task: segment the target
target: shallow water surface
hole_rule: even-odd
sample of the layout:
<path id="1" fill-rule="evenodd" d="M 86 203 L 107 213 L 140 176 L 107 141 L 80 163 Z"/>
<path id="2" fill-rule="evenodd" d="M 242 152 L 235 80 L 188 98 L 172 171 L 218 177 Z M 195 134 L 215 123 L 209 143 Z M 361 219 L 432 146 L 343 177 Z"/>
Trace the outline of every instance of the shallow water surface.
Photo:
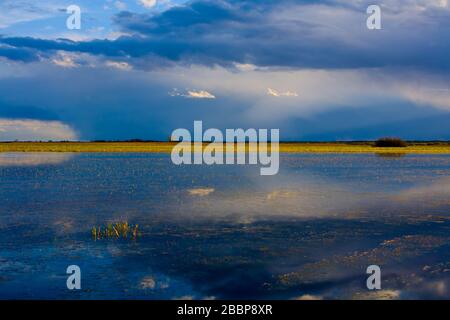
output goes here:
<path id="1" fill-rule="evenodd" d="M 174 166 L 167 154 L 126 154 L 2 153 L 0 160 L 0 299 L 92 299 L 263 298 L 285 299 L 370 298 L 427 298 L 450 299 L 450 155 L 408 155 L 393 157 L 364 154 L 281 154 L 279 175 L 260 176 L 258 166 Z M 92 239 L 91 227 L 122 220 L 139 225 L 142 235 L 135 240 Z M 382 272 L 382 291 L 368 291 L 366 287 L 366 267 L 372 264 L 380 265 Z M 69 291 L 66 287 L 66 267 L 73 264 L 80 266 L 82 273 L 82 290 Z"/>

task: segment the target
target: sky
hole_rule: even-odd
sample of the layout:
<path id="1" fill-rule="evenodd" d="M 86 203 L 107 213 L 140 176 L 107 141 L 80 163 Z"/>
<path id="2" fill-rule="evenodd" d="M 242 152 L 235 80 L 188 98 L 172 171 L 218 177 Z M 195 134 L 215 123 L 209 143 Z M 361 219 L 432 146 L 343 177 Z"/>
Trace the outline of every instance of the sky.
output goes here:
<path id="1" fill-rule="evenodd" d="M 0 5 L 0 140 L 117 140 L 132 139 L 167 140 L 173 130 L 181 128 L 192 130 L 194 120 L 203 120 L 203 128 L 234 128 L 279 129 L 281 140 L 294 141 L 370 140 L 385 136 L 394 136 L 414 140 L 450 140 L 450 5 L 448 0 L 299 0 L 97 0 L 43 1 L 21 0 L 1 0 Z M 381 30 L 367 29 L 367 7 L 374 4 L 381 7 Z M 70 16 L 66 8 L 75 4 L 81 8 L 81 29 L 67 29 L 66 21 Z"/>

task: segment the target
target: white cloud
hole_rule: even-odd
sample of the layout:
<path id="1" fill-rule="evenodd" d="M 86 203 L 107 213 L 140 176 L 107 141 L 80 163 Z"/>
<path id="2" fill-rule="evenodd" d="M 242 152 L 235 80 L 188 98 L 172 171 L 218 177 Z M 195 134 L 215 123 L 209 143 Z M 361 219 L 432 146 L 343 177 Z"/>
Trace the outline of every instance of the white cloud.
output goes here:
<path id="1" fill-rule="evenodd" d="M 113 31 L 106 35 L 106 39 L 111 40 L 115 40 L 123 36 L 131 36 L 131 34 L 124 32 L 117 31 Z"/>
<path id="2" fill-rule="evenodd" d="M 70 126 L 59 121 L 47 121 L 23 119 L 19 120 L 7 119 L 0 119 L 0 141 L 13 141 L 17 140 L 22 141 L 43 141 L 52 140 L 56 141 L 71 140 L 77 140 L 77 135 L 73 129 Z"/>
<path id="3" fill-rule="evenodd" d="M 424 105 L 431 105 L 438 108 L 446 110 L 450 110 L 450 87 L 445 87 L 445 83 L 442 87 L 438 85 L 433 87 L 429 86 L 409 86 L 399 85 L 399 93 L 409 100 L 417 104 Z"/>
<path id="4" fill-rule="evenodd" d="M 289 97 L 296 97 L 299 95 L 295 92 L 288 91 L 282 92 L 280 92 L 276 90 L 271 88 L 267 88 L 267 94 L 271 96 L 278 97 L 284 97 L 282 96 Z"/>
<path id="5" fill-rule="evenodd" d="M 124 2 L 120 1 L 116 1 L 114 4 L 117 9 L 121 10 L 125 10 L 127 7 L 127 6 Z"/>
<path id="6" fill-rule="evenodd" d="M 248 64 L 234 63 L 235 68 L 240 71 L 244 72 L 253 71 L 257 70 L 258 68 L 257 66 L 252 64 Z"/>
<path id="7" fill-rule="evenodd" d="M 51 60 L 55 65 L 66 68 L 72 68 L 77 67 L 80 65 L 75 62 L 75 55 L 64 52 L 59 52 L 56 56 L 56 57 Z"/>
<path id="8" fill-rule="evenodd" d="M 107 61 L 105 62 L 106 66 L 122 70 L 130 70 L 132 69 L 131 65 L 125 62 Z"/>
<path id="9" fill-rule="evenodd" d="M 189 98 L 206 99 L 215 99 L 215 96 L 209 92 L 204 90 L 200 90 L 198 91 L 192 90 L 194 91 L 188 91 L 188 96 Z"/>
<path id="10" fill-rule="evenodd" d="M 212 69 L 196 66 L 189 68 L 181 68 L 172 69 L 159 77 L 180 87 L 206 87 L 212 92 L 241 101 L 245 109 L 241 117 L 246 117 L 256 121 L 275 121 L 287 119 L 293 116 L 307 117 L 324 112 L 339 109 L 343 106 L 350 108 L 370 108 L 375 107 L 382 101 L 402 101 L 436 109 L 450 110 L 450 78 L 433 76 L 418 72 L 393 72 L 387 69 L 329 70 L 298 70 L 294 71 L 274 70 L 235 72 L 218 67 Z M 177 96 L 186 96 L 182 93 L 175 90 L 170 95 Z M 272 87 L 275 82 L 279 88 L 289 88 L 289 90 L 277 90 Z M 267 99 L 268 95 L 275 99 Z"/>
<path id="11" fill-rule="evenodd" d="M 157 3 L 157 0 L 139 0 L 139 3 L 144 6 L 148 8 L 154 7 Z"/>
<path id="12" fill-rule="evenodd" d="M 168 94 L 171 96 L 177 96 L 189 98 L 200 99 L 214 99 L 217 97 L 211 93 L 205 90 L 186 90 L 188 91 L 184 93 L 177 91 L 179 90 L 175 88 Z"/>
<path id="13" fill-rule="evenodd" d="M 42 1 L 20 0 L 2 0 L 0 3 L 0 29 L 19 23 L 26 22 L 48 18 L 57 15 L 60 4 L 54 1 Z"/>

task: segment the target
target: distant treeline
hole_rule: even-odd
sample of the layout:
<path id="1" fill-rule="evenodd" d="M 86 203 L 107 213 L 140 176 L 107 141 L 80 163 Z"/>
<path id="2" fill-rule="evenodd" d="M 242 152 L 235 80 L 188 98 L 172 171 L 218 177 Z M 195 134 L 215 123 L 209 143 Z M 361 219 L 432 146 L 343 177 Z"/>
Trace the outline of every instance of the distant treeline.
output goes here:
<path id="1" fill-rule="evenodd" d="M 101 140 L 79 141 L 71 141 L 67 140 L 57 141 L 51 140 L 41 141 L 21 141 L 17 140 L 13 141 L 0 141 L 0 143 L 177 143 L 177 141 L 150 140 L 142 139 L 128 139 L 126 140 Z M 336 140 L 338 141 L 280 141 L 281 144 L 338 144 L 361 145 L 372 145 L 378 140 L 364 140 L 342 141 Z M 450 144 L 450 140 L 403 140 L 409 145 L 446 145 Z M 212 141 L 202 141 L 205 143 L 209 143 Z"/>
<path id="2" fill-rule="evenodd" d="M 93 140 L 89 142 L 102 143 L 106 143 L 110 142 L 113 143 L 130 142 L 135 142 L 133 143 L 140 142 L 166 142 L 164 141 L 153 140 L 135 139 L 130 139 L 126 140 Z"/>

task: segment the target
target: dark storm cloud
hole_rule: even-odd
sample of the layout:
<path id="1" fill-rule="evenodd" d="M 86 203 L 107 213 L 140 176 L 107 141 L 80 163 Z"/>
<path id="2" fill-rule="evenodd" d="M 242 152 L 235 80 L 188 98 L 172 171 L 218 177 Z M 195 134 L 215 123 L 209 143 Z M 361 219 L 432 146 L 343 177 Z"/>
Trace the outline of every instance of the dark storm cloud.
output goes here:
<path id="1" fill-rule="evenodd" d="M 191 27 L 200 26 L 217 25 L 223 22 L 242 21 L 244 16 L 235 10 L 232 6 L 207 1 L 195 2 L 188 6 L 180 7 L 176 7 L 161 14 L 153 17 L 145 14 L 136 14 L 125 11 L 118 14 L 114 19 L 117 24 L 120 25 L 123 30 L 142 33 L 143 34 L 169 34 L 176 30 L 179 31 Z"/>
<path id="2" fill-rule="evenodd" d="M 33 50 L 41 52 L 60 50 L 86 53 L 124 59 L 135 58 L 134 64 L 140 67 L 150 64 L 153 57 L 175 63 L 229 66 L 233 63 L 249 63 L 262 66 L 301 68 L 354 68 L 377 67 L 412 67 L 445 71 L 450 69 L 450 41 L 442 38 L 443 30 L 450 28 L 449 10 L 433 8 L 420 13 L 411 10 L 411 16 L 395 21 L 394 16 L 402 13 L 401 9 L 387 6 L 383 30 L 371 31 L 366 29 L 366 5 L 352 2 L 344 3 L 333 1 L 255 1 L 237 0 L 221 1 L 201 0 L 191 2 L 185 6 L 175 7 L 156 15 L 121 12 L 112 18 L 119 30 L 128 34 L 115 40 L 96 40 L 75 42 L 66 40 L 46 40 L 31 38 L 21 38 L 1 37 L 0 42 L 28 52 L 29 57 L 23 51 L 21 55 L 0 51 L 0 55 L 17 60 L 32 61 Z M 310 4 L 321 5 L 312 10 Z M 421 18 L 420 23 L 416 19 L 419 14 Z M 341 13 L 333 16 L 330 12 Z"/>
<path id="3" fill-rule="evenodd" d="M 19 48 L 8 46 L 0 46 L 0 57 L 4 57 L 10 60 L 16 61 L 29 62 L 39 61 L 38 51 L 36 50 L 25 48 Z"/>
<path id="4" fill-rule="evenodd" d="M 9 103 L 0 100 L 0 118 L 17 119 L 25 119 L 48 120 L 59 120 L 58 115 L 54 112 L 50 110 L 47 110 L 44 108 L 32 106 L 16 105 L 7 104 Z"/>

